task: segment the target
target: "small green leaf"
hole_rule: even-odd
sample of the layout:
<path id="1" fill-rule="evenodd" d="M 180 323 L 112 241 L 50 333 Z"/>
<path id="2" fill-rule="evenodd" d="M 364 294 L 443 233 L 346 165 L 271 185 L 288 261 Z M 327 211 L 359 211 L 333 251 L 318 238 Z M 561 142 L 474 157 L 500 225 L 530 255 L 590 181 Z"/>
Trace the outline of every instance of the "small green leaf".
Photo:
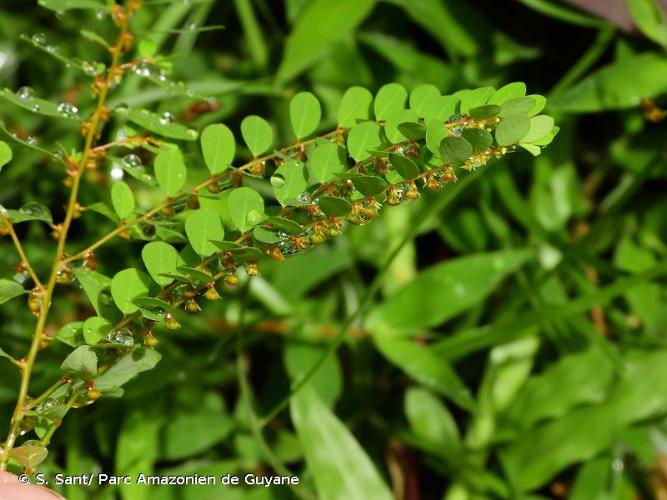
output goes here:
<path id="1" fill-rule="evenodd" d="M 308 136 L 316 130 L 319 125 L 322 111 L 319 100 L 311 92 L 300 92 L 291 99 L 289 109 L 290 117 L 292 128 L 297 138 L 301 139 Z"/>
<path id="2" fill-rule="evenodd" d="M 441 97 L 441 94 L 437 87 L 431 84 L 423 84 L 414 88 L 410 94 L 409 99 L 409 103 L 410 109 L 414 111 L 419 118 L 425 118 L 432 117 L 433 109 L 435 107 L 435 103 L 439 101 Z"/>
<path id="3" fill-rule="evenodd" d="M 46 459 L 48 455 L 48 450 L 40 441 L 34 440 L 25 441 L 21 446 L 14 448 L 9 451 L 9 457 L 28 469 L 34 469 Z"/>
<path id="4" fill-rule="evenodd" d="M 327 216 L 338 217 L 343 217 L 350 213 L 352 206 L 350 202 L 342 198 L 327 196 L 320 196 L 318 204 L 320 208 Z"/>
<path id="5" fill-rule="evenodd" d="M 99 316 L 108 317 L 111 309 L 113 309 L 112 303 L 112 299 L 108 292 L 111 282 L 110 278 L 98 272 L 89 270 L 83 267 L 78 268 L 74 268 L 73 272 L 79 283 L 83 288 L 88 298 Z"/>
<path id="6" fill-rule="evenodd" d="M 113 278 L 111 284 L 111 295 L 118 308 L 125 314 L 131 314 L 137 310 L 137 306 L 133 303 L 133 299 L 148 295 L 150 290 L 150 278 L 142 272 L 133 268 L 128 268 L 117 273 Z"/>
<path id="7" fill-rule="evenodd" d="M 531 124 L 530 119 L 522 115 L 511 115 L 502 119 L 502 120 L 495 130 L 495 135 L 496 141 L 499 146 L 506 146 L 518 143 L 527 135 L 530 130 Z"/>
<path id="8" fill-rule="evenodd" d="M 328 182 L 334 179 L 336 174 L 345 170 L 345 150 L 337 144 L 330 142 L 319 143 L 308 152 L 308 168 L 310 173 L 309 184 Z"/>
<path id="9" fill-rule="evenodd" d="M 173 117 L 167 113 L 160 115 L 148 111 L 144 109 L 131 109 L 120 107 L 113 112 L 140 126 L 156 134 L 169 138 L 178 140 L 193 141 L 197 139 L 198 135 L 196 131 L 176 122 L 173 122 Z"/>
<path id="10" fill-rule="evenodd" d="M 541 153 L 541 149 L 539 146 L 532 144 L 524 143 L 522 142 L 518 144 L 524 149 L 529 152 L 534 156 L 539 156 Z"/>
<path id="11" fill-rule="evenodd" d="M 391 83 L 382 86 L 376 95 L 374 103 L 374 112 L 376 119 L 381 121 L 386 120 L 387 117 L 391 112 L 404 109 L 405 103 L 408 96 L 407 90 L 401 85 L 396 83 Z"/>
<path id="12" fill-rule="evenodd" d="M 10 221 L 15 224 L 28 221 L 41 221 L 50 224 L 54 222 L 49 208 L 38 202 L 29 202 L 24 205 L 18 210 L 7 210 Z"/>
<path id="13" fill-rule="evenodd" d="M 135 200 L 133 192 L 125 182 L 120 181 L 113 184 L 111 190 L 111 194 L 112 204 L 116 213 L 120 218 L 124 218 L 130 215 L 134 211 L 135 205 Z"/>
<path id="14" fill-rule="evenodd" d="M 506 85 L 497 90 L 491 97 L 487 103 L 491 105 L 501 105 L 505 102 L 515 98 L 526 96 L 526 85 L 522 82 L 514 82 Z"/>
<path id="15" fill-rule="evenodd" d="M 178 194 L 185 184 L 187 172 L 180 149 L 176 147 L 171 147 L 160 152 L 156 157 L 154 163 L 156 177 L 163 195 L 167 197 L 172 197 Z"/>
<path id="16" fill-rule="evenodd" d="M 0 305 L 16 297 L 23 295 L 27 292 L 21 285 L 14 281 L 5 279 L 0 279 Z"/>
<path id="17" fill-rule="evenodd" d="M 229 168 L 234 158 L 236 145 L 234 136 L 230 129 L 224 124 L 220 123 L 207 126 L 202 133 L 200 139 L 203 156 L 207 167 L 212 174 L 218 174 Z"/>
<path id="18" fill-rule="evenodd" d="M 465 162 L 473 153 L 473 147 L 467 140 L 462 137 L 449 136 L 444 138 L 440 143 L 440 155 L 443 162 L 448 163 Z"/>
<path id="19" fill-rule="evenodd" d="M 132 351 L 125 355 L 116 363 L 95 379 L 96 388 L 103 392 L 120 387 L 138 375 L 139 373 L 153 369 L 161 359 L 161 355 L 156 350 L 150 349 L 140 348 Z"/>
<path id="20" fill-rule="evenodd" d="M 4 166 L 12 160 L 13 154 L 11 149 L 4 141 L 0 141 L 0 172 Z"/>
<path id="21" fill-rule="evenodd" d="M 42 99 L 33 96 L 27 97 L 22 97 L 21 92 L 25 89 L 19 89 L 18 93 L 5 88 L 0 90 L 0 97 L 17 106 L 36 114 L 74 121 L 79 121 L 79 117 L 77 108 L 67 103 L 57 103 Z"/>
<path id="22" fill-rule="evenodd" d="M 495 91 L 492 87 L 482 87 L 465 92 L 461 94 L 460 113 L 467 114 L 471 109 L 480 107 L 486 104 Z"/>
<path id="23" fill-rule="evenodd" d="M 452 457 L 461 451 L 462 445 L 459 431 L 456 422 L 447 407 L 432 392 L 420 387 L 412 387 L 405 393 L 405 412 L 411 429 L 430 450 L 443 454 L 448 457 Z"/>
<path id="24" fill-rule="evenodd" d="M 529 117 L 533 117 L 539 113 L 545 108 L 547 100 L 544 96 L 535 94 L 531 94 L 533 95 L 528 96 L 535 100 L 535 105 L 531 111 L 526 115 Z"/>
<path id="25" fill-rule="evenodd" d="M 305 165 L 301 161 L 295 160 L 288 160 L 276 170 L 272 177 L 273 191 L 279 203 L 284 206 L 291 205 L 302 205 L 298 198 L 308 187 L 308 171 Z"/>
<path id="26" fill-rule="evenodd" d="M 89 9 L 93 10 L 104 9 L 104 4 L 99 0 L 39 0 L 38 2 L 40 6 L 47 8 L 61 14 L 69 10 L 78 9 Z"/>
<path id="27" fill-rule="evenodd" d="M 544 115 L 541 115 L 530 118 L 530 129 L 526 136 L 522 139 L 521 143 L 532 143 L 544 138 L 551 132 L 554 127 L 554 120 L 552 117 Z"/>
<path id="28" fill-rule="evenodd" d="M 378 473 L 373 464 L 360 445 L 344 424 L 339 420 L 323 402 L 312 387 L 306 386 L 296 393 L 290 400 L 290 405 L 292 420 L 303 447 L 308 469 L 314 480 L 319 498 L 323 500 L 335 500 L 363 498 L 377 500 L 390 500 L 394 497 Z"/>
<path id="29" fill-rule="evenodd" d="M 470 117 L 479 120 L 489 118 L 498 115 L 501 111 L 501 106 L 494 104 L 489 104 L 481 106 L 470 109 L 469 113 L 468 113 Z"/>
<path id="30" fill-rule="evenodd" d="M 642 33 L 650 39 L 663 47 L 667 47 L 667 15 L 658 1 L 654 0 L 626 0 L 633 19 L 636 25 Z"/>
<path id="31" fill-rule="evenodd" d="M 182 265 L 185 263 L 175 247 L 165 242 L 159 241 L 155 241 L 149 243 L 142 248 L 142 258 L 145 266 L 151 276 L 156 283 L 161 286 L 165 286 L 174 281 L 168 277 L 163 276 L 164 273 L 175 273 L 178 266 Z"/>
<path id="32" fill-rule="evenodd" d="M 500 116 L 505 117 L 515 115 L 527 115 L 536 107 L 536 100 L 532 97 L 527 96 L 525 97 L 521 97 L 509 100 L 505 102 L 501 105 L 501 109 Z"/>
<path id="33" fill-rule="evenodd" d="M 253 211 L 264 214 L 264 201 L 261 195 L 251 188 L 245 187 L 241 187 L 231 191 L 227 200 L 227 204 L 229 215 L 233 223 L 240 231 L 245 232 L 249 230 L 258 223 L 248 219 L 250 214 Z"/>
<path id="34" fill-rule="evenodd" d="M 384 131 L 386 136 L 392 144 L 396 144 L 405 141 L 409 139 L 401 130 L 400 126 L 409 123 L 418 124 L 419 120 L 416 112 L 410 109 L 406 110 L 400 110 L 388 111 L 385 122 Z"/>
<path id="35" fill-rule="evenodd" d="M 369 120 L 371 116 L 371 110 L 373 97 L 370 91 L 365 88 L 356 86 L 347 89 L 342 98 L 338 110 L 338 125 L 342 128 L 350 128 L 356 125 L 358 121 Z"/>
<path id="36" fill-rule="evenodd" d="M 350 155 L 355 161 L 359 162 L 372 157 L 372 151 L 379 149 L 382 145 L 381 126 L 374 122 L 363 122 L 354 126 L 350 131 L 348 135 L 347 142 L 348 150 Z"/>
<path id="37" fill-rule="evenodd" d="M 243 139 L 254 157 L 258 157 L 262 154 L 269 150 L 273 142 L 273 130 L 270 124 L 264 119 L 256 115 L 251 115 L 244 118 L 241 124 L 241 131 Z"/>
<path id="38" fill-rule="evenodd" d="M 388 156 L 391 164 L 399 175 L 404 179 L 414 179 L 419 175 L 420 171 L 418 165 L 411 159 L 399 154 L 391 153 Z"/>
<path id="39" fill-rule="evenodd" d="M 462 132 L 462 137 L 470 143 L 473 149 L 473 153 L 475 153 L 489 149 L 493 143 L 493 136 L 487 131 L 480 128 L 467 128 Z"/>
<path id="40" fill-rule="evenodd" d="M 83 336 L 87 345 L 94 345 L 107 336 L 113 325 L 107 319 L 97 316 L 87 318 L 83 324 Z"/>
<path id="41" fill-rule="evenodd" d="M 61 365 L 61 370 L 81 377 L 87 379 L 91 377 L 97 373 L 97 367 L 98 359 L 96 354 L 90 346 L 86 345 L 77 348 L 65 358 Z"/>
<path id="42" fill-rule="evenodd" d="M 63 343 L 72 347 L 77 347 L 85 342 L 83 335 L 83 321 L 75 321 L 62 326 L 55 335 L 55 339 Z"/>
<path id="43" fill-rule="evenodd" d="M 366 197 L 379 195 L 384 192 L 387 186 L 387 182 L 383 179 L 377 176 L 363 175 L 356 175 L 352 177 L 352 181 L 355 187 L 362 195 Z"/>
<path id="44" fill-rule="evenodd" d="M 192 247 L 200 256 L 205 257 L 217 252 L 217 247 L 210 241 L 221 241 L 224 237 L 224 229 L 222 220 L 219 214 L 212 210 L 204 208 L 192 211 L 185 222 L 185 232 Z"/>

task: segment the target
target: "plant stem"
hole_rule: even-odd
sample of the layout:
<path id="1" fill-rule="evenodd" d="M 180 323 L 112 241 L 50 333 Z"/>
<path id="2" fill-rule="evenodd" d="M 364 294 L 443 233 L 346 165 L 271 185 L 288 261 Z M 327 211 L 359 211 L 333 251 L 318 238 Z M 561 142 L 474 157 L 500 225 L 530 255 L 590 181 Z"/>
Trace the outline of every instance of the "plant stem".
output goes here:
<path id="1" fill-rule="evenodd" d="M 21 260 L 21 264 L 25 266 L 26 269 L 36 286 L 42 288 L 43 285 L 31 265 L 27 257 L 20 241 L 17 236 L 12 223 L 9 218 L 2 214 L 0 214 L 0 220 L 8 230 L 11 238 L 15 246 Z"/>
<path id="2" fill-rule="evenodd" d="M 41 297 L 41 307 L 29 350 L 22 368 L 21 382 L 16 405 L 12 417 L 9 431 L 4 444 L 4 452 L 0 458 L 0 470 L 5 470 L 9 454 L 19 434 L 20 425 L 24 415 L 30 380 L 50 308 L 54 289 L 57 282 L 57 275 L 63 264 L 64 251 L 69 229 L 75 213 L 81 179 L 87 163 L 91 156 L 91 151 L 98 134 L 98 130 L 102 117 L 106 113 L 105 102 L 112 82 L 115 77 L 120 57 L 122 53 L 121 44 L 128 31 L 128 16 L 124 16 L 120 31 L 115 45 L 110 49 L 112 53 L 112 61 L 107 73 L 104 83 L 100 88 L 96 107 L 90 120 L 85 140 L 84 149 L 73 180 L 64 221 L 62 225 L 49 278 Z"/>

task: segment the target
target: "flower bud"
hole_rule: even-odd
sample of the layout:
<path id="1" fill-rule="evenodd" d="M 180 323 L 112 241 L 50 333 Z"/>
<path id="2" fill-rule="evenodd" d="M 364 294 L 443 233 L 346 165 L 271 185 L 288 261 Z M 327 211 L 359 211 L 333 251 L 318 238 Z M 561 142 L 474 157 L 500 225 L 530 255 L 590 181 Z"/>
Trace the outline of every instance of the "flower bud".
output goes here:
<path id="1" fill-rule="evenodd" d="M 180 328 L 181 326 L 172 313 L 167 313 L 165 316 L 165 326 L 170 330 L 176 330 Z"/>

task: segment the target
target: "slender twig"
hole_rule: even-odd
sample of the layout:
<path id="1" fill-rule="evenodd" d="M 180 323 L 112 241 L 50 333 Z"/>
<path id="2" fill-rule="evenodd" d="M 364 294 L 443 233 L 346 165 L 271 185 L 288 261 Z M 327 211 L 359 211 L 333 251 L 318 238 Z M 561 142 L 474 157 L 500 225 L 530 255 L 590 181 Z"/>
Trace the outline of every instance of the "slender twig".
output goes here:
<path id="1" fill-rule="evenodd" d="M 17 236 L 10 219 L 4 215 L 0 213 L 0 220 L 8 230 L 11 238 L 15 246 L 21 260 L 21 263 L 25 268 L 36 286 L 42 288 L 43 285 L 30 263 L 19 239 Z"/>
<path id="2" fill-rule="evenodd" d="M 91 157 L 91 151 L 98 134 L 98 128 L 106 111 L 105 102 L 113 80 L 116 77 L 120 58 L 123 52 L 121 47 L 128 31 L 128 15 L 121 18 L 120 32 L 115 44 L 110 50 L 112 54 L 112 60 L 103 83 L 99 89 L 97 105 L 89 122 L 83 151 L 77 166 L 77 170 L 72 179 L 71 190 L 67 205 L 65 218 L 62 224 L 51 271 L 47 284 L 40 296 L 41 300 L 41 307 L 29 351 L 23 364 L 20 387 L 8 434 L 4 444 L 4 452 L 0 458 L 0 470 L 5 470 L 10 451 L 13 447 L 19 434 L 20 426 L 25 413 L 25 406 L 33 368 L 40 346 L 46 322 L 52 301 L 53 292 L 57 282 L 57 275 L 63 264 L 63 258 L 69 229 L 75 214 L 82 175 L 85 171 L 86 164 Z"/>

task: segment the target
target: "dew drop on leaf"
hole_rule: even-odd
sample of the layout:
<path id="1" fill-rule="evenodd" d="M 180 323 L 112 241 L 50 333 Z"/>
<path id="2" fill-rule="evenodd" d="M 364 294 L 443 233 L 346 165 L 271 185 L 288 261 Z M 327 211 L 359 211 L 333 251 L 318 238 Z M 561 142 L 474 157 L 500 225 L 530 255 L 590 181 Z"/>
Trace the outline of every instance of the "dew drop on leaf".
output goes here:
<path id="1" fill-rule="evenodd" d="M 57 112 L 62 115 L 68 117 L 72 117 L 76 116 L 78 112 L 78 108 L 70 103 L 62 102 L 57 106 Z"/>
<path id="2" fill-rule="evenodd" d="M 31 38 L 32 42 L 38 45 L 45 45 L 47 42 L 46 36 L 42 33 L 34 33 Z"/>
<path id="3" fill-rule="evenodd" d="M 124 156 L 122 160 L 122 162 L 126 167 L 133 168 L 138 168 L 142 166 L 142 162 L 139 156 L 135 154 L 129 154 L 125 156 Z"/>
<path id="4" fill-rule="evenodd" d="M 110 343 L 118 345 L 125 347 L 132 347 L 134 344 L 134 338 L 132 334 L 129 329 L 125 328 L 117 328 L 110 331 L 106 338 L 106 340 Z"/>
<path id="5" fill-rule="evenodd" d="M 302 192 L 298 197 L 298 201 L 301 203 L 306 204 L 311 204 L 312 202 L 312 200 L 310 194 L 306 192 Z"/>
<path id="6" fill-rule="evenodd" d="M 250 210 L 247 215 L 246 219 L 249 225 L 255 225 L 261 222 L 262 218 L 262 213 L 256 210 Z"/>
<path id="7" fill-rule="evenodd" d="M 163 125 L 168 125 L 174 121 L 175 119 L 174 115 L 169 112 L 165 112 L 161 115 L 160 119 L 160 123 Z"/>
<path id="8" fill-rule="evenodd" d="M 285 183 L 285 179 L 281 176 L 279 175 L 275 175 L 270 178 L 271 185 L 276 188 L 278 188 L 283 187 Z"/>
<path id="9" fill-rule="evenodd" d="M 24 101 L 29 101 L 33 99 L 34 95 L 34 91 L 31 87 L 25 86 L 17 90 L 16 94 L 18 98 Z"/>

